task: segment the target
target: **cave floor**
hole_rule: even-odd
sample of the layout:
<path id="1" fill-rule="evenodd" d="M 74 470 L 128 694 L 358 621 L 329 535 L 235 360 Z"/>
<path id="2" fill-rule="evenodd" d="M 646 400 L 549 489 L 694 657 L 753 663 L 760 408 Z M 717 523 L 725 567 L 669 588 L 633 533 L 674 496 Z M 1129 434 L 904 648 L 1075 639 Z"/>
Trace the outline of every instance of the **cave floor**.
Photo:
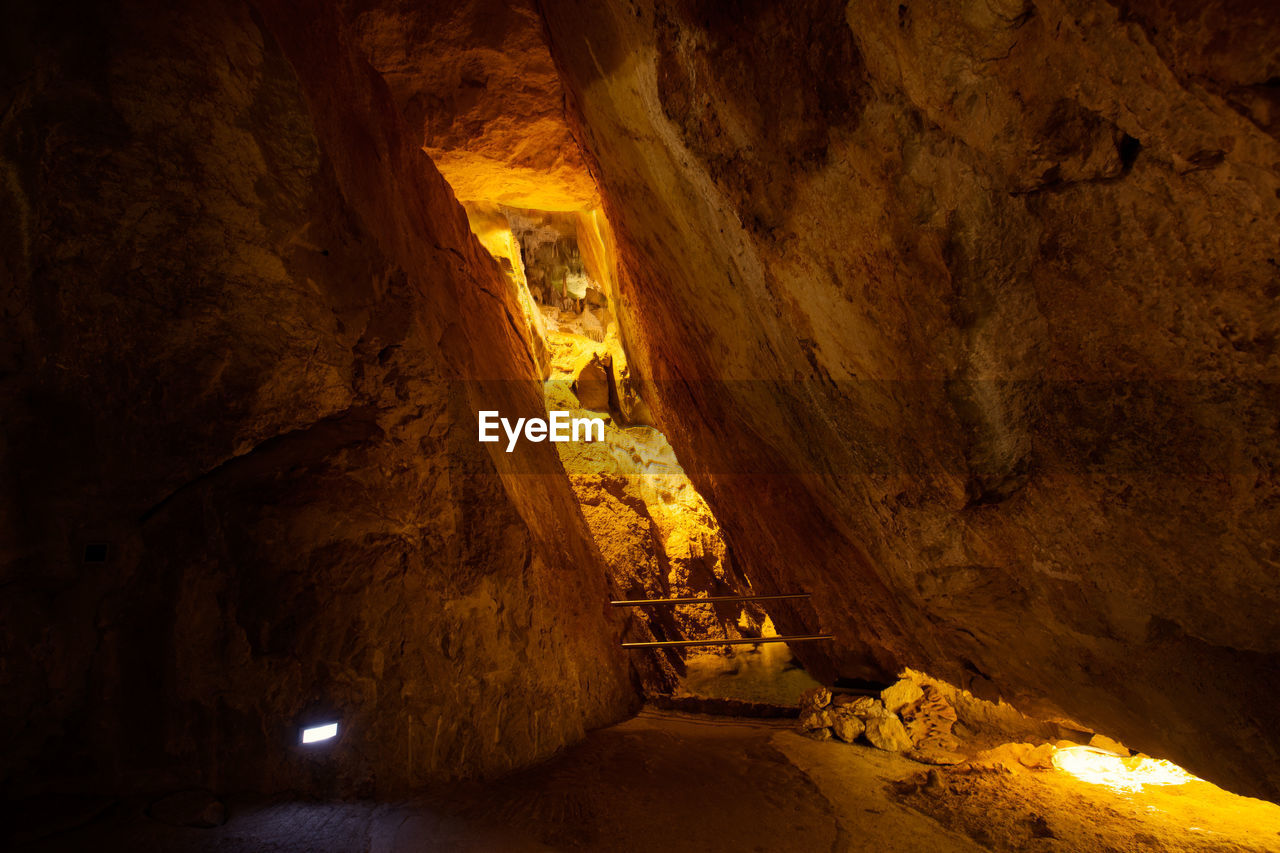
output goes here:
<path id="1" fill-rule="evenodd" d="M 92 823 L 20 850 L 348 851 L 655 851 L 967 851 L 988 849 L 1042 851 L 1109 850 L 1280 850 L 1280 807 L 1232 796 L 1201 783 L 1223 800 L 1182 804 L 1177 795 L 1159 800 L 1119 794 L 1047 772 L 1008 776 L 938 773 L 930 780 L 923 765 L 873 748 L 809 740 L 793 731 L 789 722 L 695 716 L 648 709 L 629 721 L 591 733 L 584 742 L 542 765 L 492 783 L 473 783 L 405 802 L 230 802 L 228 823 L 212 830 L 159 825 L 124 803 Z"/>
<path id="2" fill-rule="evenodd" d="M 727 653 L 692 654 L 685 662 L 686 671 L 677 688 L 677 695 L 732 699 L 785 706 L 795 704 L 796 698 L 804 691 L 821 686 L 799 664 L 786 643 L 776 643 L 754 646 L 731 646 Z"/>

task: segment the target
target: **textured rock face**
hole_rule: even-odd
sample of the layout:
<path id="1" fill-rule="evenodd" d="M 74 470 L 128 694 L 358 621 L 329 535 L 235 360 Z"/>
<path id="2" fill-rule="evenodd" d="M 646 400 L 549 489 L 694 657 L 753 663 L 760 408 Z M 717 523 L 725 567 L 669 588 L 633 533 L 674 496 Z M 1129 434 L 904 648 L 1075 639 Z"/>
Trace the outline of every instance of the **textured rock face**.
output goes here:
<path id="1" fill-rule="evenodd" d="M 894 752 L 901 752 L 911 749 L 912 745 L 911 739 L 897 716 L 891 714 L 884 716 L 866 718 L 865 723 L 865 735 L 868 741 L 877 748 Z"/>
<path id="2" fill-rule="evenodd" d="M 1280 665 L 1277 561 L 1277 213 L 1277 24 L 1271 3 L 1078 2 L 709 4 L 542 1 L 577 131 L 595 164 L 623 261 L 619 318 L 655 418 L 704 492 L 754 587 L 813 591 L 819 625 L 777 607 L 780 630 L 836 630 L 837 643 L 796 649 L 818 674 L 887 678 L 907 663 L 1040 714 L 1065 714 L 1243 792 L 1280 796 L 1274 673 Z M 229 1 L 173 14 L 127 2 L 117 11 L 7 9 L 0 161 L 0 403 L 3 407 L 0 646 L 5 784 L 42 777 L 89 756 L 100 779 L 362 792 L 526 763 L 619 713 L 630 699 L 597 554 L 551 448 L 524 444 L 518 457 L 482 454 L 472 441 L 479 392 L 459 379 L 499 379 L 482 399 L 517 416 L 542 413 L 535 341 L 419 146 L 424 144 L 463 198 L 570 211 L 595 198 L 558 111 L 559 89 L 537 17 L 522 4 L 460 4 L 444 14 L 384 1 L 309 8 L 263 1 L 255 12 Z M 339 711 L 345 734 L 331 753 L 290 752 L 296 722 Z"/>
<path id="3" fill-rule="evenodd" d="M 597 206 L 597 192 L 564 118 L 561 88 L 534 3 L 527 0 L 472 0 L 466 3 L 424 4 L 410 0 L 359 0 L 342 4 L 369 62 L 383 74 L 411 127 L 422 129 L 424 147 L 462 201 L 477 200 L 539 210 L 577 210 Z"/>
<path id="4" fill-rule="evenodd" d="M 581 395 L 581 379 L 570 382 L 571 371 L 602 346 L 578 334 L 551 332 L 551 378 L 546 384 L 547 409 L 569 411 L 573 418 L 595 417 L 604 421 L 602 441 L 556 444 L 586 521 L 598 545 L 616 596 L 626 599 L 685 598 L 716 595 L 749 594 L 728 555 L 717 521 L 680 467 L 664 437 L 649 426 L 622 426 L 616 411 L 609 413 L 608 393 L 592 411 Z M 627 609 L 626 641 L 693 640 L 757 636 L 764 630 L 765 616 L 758 606 L 720 603 Z M 723 647 L 632 652 L 631 660 L 647 693 L 664 695 L 674 689 L 689 654 L 719 654 Z"/>
<path id="5" fill-rule="evenodd" d="M 591 727 L 617 719 L 634 701 L 601 562 L 553 449 L 540 444 L 491 457 L 475 440 L 475 410 L 489 407 L 524 416 L 543 412 L 540 375 L 500 270 L 477 244 L 443 181 L 404 130 L 396 106 L 329 9 L 226 1 L 171 12 L 161 4 L 123 3 L 117 11 L 10 9 L 0 132 L 0 292 L 6 327 L 0 347 L 0 408 L 4 413 L 0 519 L 1 778 L 7 791 L 37 785 L 244 788 L 370 794 L 446 777 L 495 773 L 542 758 Z M 310 752 L 296 746 L 298 724 L 337 717 L 343 726 L 337 743 Z"/>
<path id="6" fill-rule="evenodd" d="M 1280 25 L 1271 4 L 1069 2 L 753 4 L 744 12 L 702 2 L 585 3 L 550 0 L 542 5 L 579 137 L 593 161 L 622 258 L 622 321 L 655 418 L 724 526 L 727 539 L 754 585 L 811 590 L 822 625 L 792 624 L 775 608 L 780 630 L 834 629 L 837 642 L 797 650 L 818 673 L 886 678 L 907 662 L 988 696 L 998 692 L 1033 713 L 1066 715 L 1242 792 L 1280 797 L 1274 672 L 1280 663 L 1277 437 L 1280 156 L 1274 115 Z"/>

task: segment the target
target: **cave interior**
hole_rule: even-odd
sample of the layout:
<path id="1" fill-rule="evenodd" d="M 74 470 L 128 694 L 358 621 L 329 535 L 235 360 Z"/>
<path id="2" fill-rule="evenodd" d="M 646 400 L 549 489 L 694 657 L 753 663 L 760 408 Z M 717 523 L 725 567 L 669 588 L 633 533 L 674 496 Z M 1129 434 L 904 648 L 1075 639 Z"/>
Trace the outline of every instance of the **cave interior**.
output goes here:
<path id="1" fill-rule="evenodd" d="M 939 2 L 636 0 L 240 0 L 37 3 L 7 3 L 0 66 L 0 487 L 0 839 L 18 850 L 1280 850 L 1280 8 L 1268 0 L 943 0 Z"/>

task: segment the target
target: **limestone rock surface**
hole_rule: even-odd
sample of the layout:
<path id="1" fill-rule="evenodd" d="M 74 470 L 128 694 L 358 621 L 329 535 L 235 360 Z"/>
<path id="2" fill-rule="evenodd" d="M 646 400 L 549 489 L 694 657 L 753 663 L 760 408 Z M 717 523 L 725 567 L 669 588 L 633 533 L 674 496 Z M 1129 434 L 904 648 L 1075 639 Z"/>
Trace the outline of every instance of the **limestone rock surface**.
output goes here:
<path id="1" fill-rule="evenodd" d="M 805 691 L 800 695 L 799 704 L 802 709 L 822 709 L 828 707 L 832 702 L 832 693 L 830 689 L 826 687 L 817 687 Z"/>
<path id="2" fill-rule="evenodd" d="M 921 763 L 940 766 L 951 766 L 961 764 L 966 760 L 966 756 L 962 753 L 934 742 L 928 742 L 924 744 L 916 744 L 908 753 L 908 757 Z"/>
<path id="3" fill-rule="evenodd" d="M 1055 750 L 1054 745 L 1046 743 L 1036 746 L 1019 757 L 1019 761 L 1023 766 L 1034 769 L 1053 769 L 1052 756 Z"/>
<path id="4" fill-rule="evenodd" d="M 634 371 L 648 381 L 643 397 L 721 522 L 744 571 L 812 593 L 820 624 L 838 640 L 796 649 L 817 677 L 889 680 L 906 664 L 1042 717 L 1067 717 L 1241 792 L 1280 798 L 1280 711 L 1271 687 L 1280 657 L 1280 587 L 1273 531 L 1280 527 L 1277 260 L 1280 256 L 1280 155 L 1274 98 L 1280 23 L 1268 4 L 1112 3 L 1094 0 L 996 3 L 797 3 L 755 5 L 746 13 L 692 0 L 545 0 L 542 7 L 577 136 L 593 165 L 621 255 L 620 312 Z M 779 631 L 814 631 L 798 610 L 773 608 Z"/>
<path id="5" fill-rule="evenodd" d="M 865 734 L 868 741 L 877 748 L 888 751 L 897 752 L 904 752 L 912 748 L 912 741 L 898 717 L 892 715 L 868 717 L 865 722 Z"/>
<path id="6" fill-rule="evenodd" d="M 856 716 L 865 720 L 867 719 L 888 716 L 890 712 L 886 708 L 882 700 L 873 697 L 861 696 L 843 706 Z"/>
<path id="7" fill-rule="evenodd" d="M 865 731 L 866 725 L 862 720 L 851 713 L 836 711 L 832 728 L 833 734 L 839 739 L 847 743 L 854 743 Z"/>
<path id="8" fill-rule="evenodd" d="M 921 686 L 909 679 L 904 678 L 882 691 L 881 698 L 887 710 L 893 713 L 899 713 L 905 707 L 917 701 L 924 696 Z"/>
<path id="9" fill-rule="evenodd" d="M 1104 735 L 1098 734 L 1094 734 L 1089 741 L 1089 746 L 1104 750 L 1123 757 L 1130 757 L 1130 750 L 1117 741 Z"/>
<path id="10" fill-rule="evenodd" d="M 799 724 L 802 729 L 809 730 L 824 728 L 828 728 L 834 725 L 836 718 L 832 711 L 824 709 L 825 710 L 815 710 L 804 713 L 799 719 Z"/>
<path id="11" fill-rule="evenodd" d="M 600 558 L 553 448 L 525 443 L 512 455 L 475 442 L 477 409 L 527 416 L 544 412 L 540 376 L 500 270 L 470 234 L 464 214 L 331 4 L 125 2 L 67 10 L 24 1 L 7 7 L 4 63 L 0 152 L 0 303 L 0 404 L 5 421 L 0 467 L 0 785 L 8 793 L 41 785 L 120 791 L 206 785 L 245 790 L 367 796 L 449 778 L 499 773 L 540 759 L 632 709 L 636 701 Z M 340 718 L 343 734 L 331 747 L 299 747 L 300 721 L 321 712 Z"/>
<path id="12" fill-rule="evenodd" d="M 584 354 L 574 369 L 573 390 L 582 408 L 597 410 L 609 410 L 610 368 L 607 355 L 603 356 L 594 352 Z"/>
<path id="13" fill-rule="evenodd" d="M 408 0 L 360 0 L 344 5 L 363 54 L 383 76 L 412 129 L 420 129 L 423 146 L 461 201 L 477 200 L 540 210 L 580 210 L 597 205 L 597 191 L 563 114 L 563 93 L 533 0 L 475 0 L 446 4 L 425 4 Z"/>
<path id="14" fill-rule="evenodd" d="M 1022 772 L 1026 769 L 1045 769 L 1051 767 L 1052 745 L 1045 744 L 1038 747 L 1029 743 L 1006 743 L 989 749 L 980 751 L 968 765 L 975 770 L 995 771 L 1013 774 Z"/>
<path id="15" fill-rule="evenodd" d="M 900 709 L 900 716 L 911 738 L 919 749 L 930 743 L 945 748 L 951 747 L 951 735 L 958 718 L 958 713 L 934 685 L 925 685 L 919 698 L 910 704 Z"/>

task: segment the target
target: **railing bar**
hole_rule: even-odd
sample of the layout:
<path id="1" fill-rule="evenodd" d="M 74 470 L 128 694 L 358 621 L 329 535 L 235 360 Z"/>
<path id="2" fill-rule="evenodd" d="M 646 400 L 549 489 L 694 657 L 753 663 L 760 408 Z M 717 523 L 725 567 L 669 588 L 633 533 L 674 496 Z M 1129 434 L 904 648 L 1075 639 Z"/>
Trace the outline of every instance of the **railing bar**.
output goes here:
<path id="1" fill-rule="evenodd" d="M 632 649 L 722 645 L 733 645 L 826 640 L 834 639 L 834 634 L 818 635 L 779 636 L 763 638 L 745 638 L 644 642 L 622 643 L 622 648 Z"/>
<path id="2" fill-rule="evenodd" d="M 619 600 L 611 601 L 611 605 L 620 607 L 625 606 L 671 605 L 694 604 L 736 601 L 748 601 L 805 598 L 810 597 L 811 593 L 790 593 L 791 594 L 695 597 L 640 600 Z"/>

